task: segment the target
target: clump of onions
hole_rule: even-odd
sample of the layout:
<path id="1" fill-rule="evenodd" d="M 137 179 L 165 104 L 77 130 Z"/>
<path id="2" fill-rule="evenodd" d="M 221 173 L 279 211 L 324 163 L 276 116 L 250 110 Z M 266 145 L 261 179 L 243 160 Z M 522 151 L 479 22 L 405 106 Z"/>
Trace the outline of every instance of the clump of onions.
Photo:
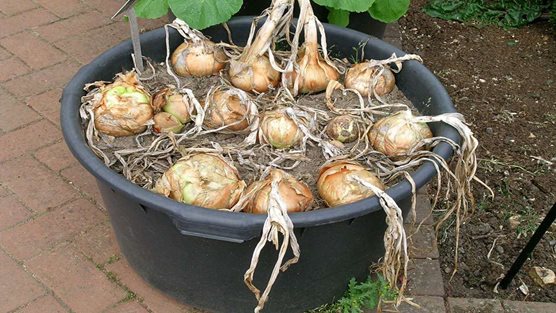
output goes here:
<path id="1" fill-rule="evenodd" d="M 280 73 L 273 68 L 267 56 L 262 54 L 261 56 L 247 57 L 237 60 L 231 60 L 230 65 L 229 74 L 231 83 L 236 87 L 249 92 L 255 91 L 261 93 L 269 91 L 270 89 L 278 86 L 280 82 Z"/>
<path id="2" fill-rule="evenodd" d="M 299 181 L 291 175 L 280 169 L 272 169 L 264 179 L 253 183 L 247 188 L 245 194 L 250 196 L 250 200 L 248 201 L 244 211 L 249 213 L 260 214 L 266 214 L 271 206 L 271 195 L 273 182 L 277 184 L 278 192 L 281 197 L 280 202 L 286 209 L 288 213 L 299 212 L 305 211 L 309 207 L 313 201 L 313 196 L 308 186 L 304 183 Z"/>
<path id="3" fill-rule="evenodd" d="M 176 29 L 185 38 L 184 43 L 178 46 L 171 56 L 171 66 L 178 75 L 186 77 L 193 76 L 197 77 L 208 76 L 216 74 L 223 69 L 227 60 L 227 57 L 222 48 L 217 46 L 215 43 L 206 38 L 203 34 L 196 30 L 190 28 L 183 20 L 175 19 L 172 24 L 166 25 Z"/>
<path id="4" fill-rule="evenodd" d="M 241 99 L 240 94 L 231 89 L 226 90 L 218 89 L 213 92 L 209 93 L 205 102 L 205 112 L 204 125 L 209 129 L 217 129 L 225 127 L 227 130 L 234 131 L 241 131 L 247 129 L 250 125 L 250 111 L 249 104 L 246 99 Z"/>
<path id="5" fill-rule="evenodd" d="M 348 88 L 357 90 L 361 95 L 366 97 L 375 94 L 379 96 L 383 96 L 391 92 L 395 86 L 395 77 L 392 71 L 387 66 L 377 65 L 370 62 L 363 62 L 355 65 L 348 70 L 345 76 L 345 86 Z"/>
<path id="6" fill-rule="evenodd" d="M 308 0 L 299 1 L 303 12 L 298 23 L 298 27 L 302 27 L 304 31 L 305 43 L 297 55 L 297 63 L 293 70 L 285 73 L 285 80 L 288 87 L 292 88 L 295 96 L 298 92 L 305 93 L 316 93 L 325 90 L 331 80 L 337 81 L 340 76 L 338 69 L 333 65 L 332 61 L 328 58 L 326 49 L 324 47 L 322 55 L 319 50 L 318 35 L 318 31 L 317 27 L 320 23 L 314 14 L 311 4 Z M 321 32 L 323 45 L 324 45 L 326 40 L 324 32 Z M 292 48 L 292 52 L 295 53 L 296 48 Z"/>
<path id="7" fill-rule="evenodd" d="M 320 170 L 319 178 L 317 182 L 317 188 L 321 197 L 329 207 L 333 207 L 351 203 L 373 196 L 374 192 L 358 181 L 364 181 L 384 191 L 385 186 L 377 176 L 358 163 L 351 161 L 347 161 L 343 160 L 324 165 Z"/>
<path id="8" fill-rule="evenodd" d="M 432 133 L 426 122 L 418 122 L 409 110 L 404 110 L 383 118 L 377 121 L 370 130 L 369 135 L 370 142 L 374 149 L 390 157 L 405 155 L 415 149 L 422 149 L 422 147 L 417 148 L 423 140 L 432 137 Z"/>
<path id="9" fill-rule="evenodd" d="M 170 114 L 177 118 L 180 123 L 184 124 L 191 121 L 191 113 L 193 106 L 190 102 L 188 98 L 181 94 L 176 90 L 172 88 L 164 88 L 156 93 L 153 98 L 153 106 L 156 112 L 157 111 L 161 110 Z"/>
<path id="10" fill-rule="evenodd" d="M 240 179 L 237 169 L 227 161 L 222 156 L 213 154 L 200 153 L 187 156 L 180 159 L 169 169 L 164 174 L 156 183 L 154 191 L 181 202 L 192 205 L 213 209 L 229 209 L 234 206 L 242 194 L 246 186 L 245 182 Z"/>
<path id="11" fill-rule="evenodd" d="M 128 136 L 140 133 L 146 130 L 148 122 L 153 118 L 153 109 L 151 105 L 151 96 L 139 82 L 135 72 L 130 72 L 126 74 L 119 74 L 114 83 L 107 85 L 101 87 L 99 95 L 95 101 L 93 109 L 95 127 L 100 132 L 114 137 Z"/>
<path id="12" fill-rule="evenodd" d="M 305 45 L 299 54 L 297 62 L 299 67 L 295 71 L 286 74 L 287 79 L 291 86 L 295 85 L 298 92 L 305 93 L 316 93 L 325 90 L 331 80 L 338 80 L 340 75 L 338 71 L 324 60 L 320 55 L 317 44 L 310 42 L 306 42 Z M 316 30 L 315 32 L 315 41 L 316 39 Z"/>
<path id="13" fill-rule="evenodd" d="M 257 32 L 254 41 L 253 39 L 255 28 L 255 23 L 253 26 L 247 43 L 244 50 L 238 58 L 230 60 L 230 65 L 229 72 L 230 82 L 236 87 L 245 91 L 263 93 L 279 85 L 281 77 L 280 72 L 272 66 L 269 56 L 272 44 L 284 27 L 289 27 L 288 23 L 284 23 L 282 20 L 284 13 L 288 7 L 291 11 L 293 1 L 289 0 L 274 0 L 271 7 L 266 11 L 268 16 L 264 24 Z M 255 18 L 254 23 L 259 20 Z"/>
<path id="14" fill-rule="evenodd" d="M 294 146 L 301 142 L 303 136 L 303 132 L 293 119 L 286 113 L 285 109 L 276 109 L 276 110 L 264 112 L 261 118 L 259 132 L 259 142 L 263 144 L 267 143 L 278 149 L 286 149 Z"/>
<path id="15" fill-rule="evenodd" d="M 153 119 L 154 121 L 153 130 L 158 133 L 168 133 L 170 132 L 177 133 L 181 132 L 184 126 L 177 117 L 169 113 L 165 112 L 160 112 L 155 115 Z"/>
<path id="16" fill-rule="evenodd" d="M 353 116 L 349 115 L 341 115 L 335 117 L 329 121 L 325 129 L 326 134 L 332 139 L 338 141 L 342 143 L 349 143 L 354 141 L 358 139 L 362 132 L 361 126 L 359 122 Z"/>

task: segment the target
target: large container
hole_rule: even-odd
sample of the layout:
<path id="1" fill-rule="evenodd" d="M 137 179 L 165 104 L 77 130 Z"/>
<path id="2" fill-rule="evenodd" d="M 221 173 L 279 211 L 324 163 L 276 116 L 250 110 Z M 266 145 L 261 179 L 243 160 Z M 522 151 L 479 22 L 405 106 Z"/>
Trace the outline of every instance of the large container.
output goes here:
<path id="1" fill-rule="evenodd" d="M 136 186 L 104 165 L 92 152 L 86 144 L 78 111 L 84 85 L 97 80 L 111 80 L 119 71 L 132 68 L 132 43 L 128 40 L 106 52 L 78 72 L 65 88 L 62 99 L 61 120 L 64 137 L 73 154 L 96 178 L 112 223 L 121 251 L 133 268 L 149 283 L 185 303 L 214 312 L 251 312 L 256 304 L 255 298 L 243 283 L 243 274 L 248 267 L 255 245 L 259 240 L 265 216 L 225 212 L 184 205 Z M 341 297 L 350 278 L 364 279 L 369 273 L 369 265 L 384 255 L 383 235 L 386 228 L 385 216 L 375 196 L 349 205 L 331 209 L 325 208 L 319 210 L 291 215 L 301 249 L 301 260 L 279 276 L 264 312 L 302 312 Z M 398 86 L 422 113 L 431 115 L 454 111 L 450 98 L 438 80 L 420 63 L 412 61 L 405 63 L 402 71 L 396 75 Z M 405 54 L 392 46 L 362 33 L 325 24 L 329 44 L 339 55 L 350 56 L 353 47 L 367 41 L 365 56 L 379 59 L 388 57 L 394 52 L 399 55 Z M 158 61 L 165 59 L 165 36 L 162 28 L 143 34 L 141 38 L 144 55 Z M 256 285 L 264 287 L 278 254 L 269 244 L 263 251 L 255 279 Z M 229 22 L 235 44 L 242 44 L 247 40 L 251 19 L 237 18 Z M 390 187 L 387 192 L 408 212 L 411 190 L 408 181 Z M 436 174 L 432 164 L 424 164 L 412 175 L 418 187 L 424 186 Z M 446 124 L 436 124 L 431 126 L 435 135 L 448 137 L 457 140 L 457 133 Z M 225 41 L 228 35 L 220 25 L 204 31 L 216 41 Z M 451 148 L 445 144 L 439 144 L 434 151 L 446 159 L 451 155 Z M 182 40 L 177 33 L 172 32 L 170 43 L 174 49 Z"/>

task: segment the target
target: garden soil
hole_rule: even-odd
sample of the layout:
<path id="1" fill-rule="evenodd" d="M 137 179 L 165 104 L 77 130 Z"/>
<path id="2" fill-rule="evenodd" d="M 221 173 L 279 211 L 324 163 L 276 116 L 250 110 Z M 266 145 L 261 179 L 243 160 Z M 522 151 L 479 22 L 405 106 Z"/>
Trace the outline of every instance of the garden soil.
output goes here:
<path id="1" fill-rule="evenodd" d="M 532 280 L 528 273 L 533 266 L 544 266 L 556 272 L 556 223 L 542 239 L 521 271 L 507 290 L 493 291 L 497 282 L 508 269 L 556 199 L 556 30 L 545 19 L 522 28 L 505 30 L 495 26 L 480 26 L 431 18 L 421 11 L 426 0 L 413 1 L 408 15 L 400 20 L 404 51 L 421 55 L 426 66 L 434 72 L 446 87 L 459 112 L 463 113 L 480 142 L 478 175 L 495 191 L 495 199 L 489 199 L 484 189 L 476 188 L 476 212 L 461 229 L 460 260 L 457 273 L 452 277 L 454 248 L 453 228 L 439 235 L 441 267 L 448 296 L 457 297 L 492 298 L 550 302 L 556 300 L 556 285 L 541 287 Z M 528 296 L 517 289 L 523 284 L 529 288 Z"/>

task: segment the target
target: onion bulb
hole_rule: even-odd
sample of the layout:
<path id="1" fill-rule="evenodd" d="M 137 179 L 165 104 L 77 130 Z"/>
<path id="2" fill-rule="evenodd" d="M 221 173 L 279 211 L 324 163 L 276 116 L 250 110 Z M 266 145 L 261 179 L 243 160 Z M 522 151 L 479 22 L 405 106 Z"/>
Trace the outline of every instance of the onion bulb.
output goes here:
<path id="1" fill-rule="evenodd" d="M 290 88 L 296 83 L 295 81 L 297 78 L 297 91 L 303 93 L 316 93 L 325 90 L 331 80 L 338 80 L 340 75 L 338 71 L 332 66 L 327 63 L 320 55 L 318 48 L 318 44 L 312 44 L 306 43 L 306 45 L 300 52 L 298 56 L 297 63 L 299 67 L 295 71 L 285 74 Z"/>
<path id="2" fill-rule="evenodd" d="M 398 156 L 407 154 L 423 140 L 432 137 L 432 132 L 426 123 L 422 122 L 416 122 L 411 112 L 407 110 L 401 111 L 381 119 L 374 124 L 369 133 L 370 142 L 374 149 L 390 157 Z"/>
<path id="3" fill-rule="evenodd" d="M 226 129 L 233 131 L 240 131 L 244 130 L 250 126 L 248 103 L 244 101 L 236 94 L 231 90 L 223 90 L 219 89 L 209 94 L 205 102 L 205 118 L 203 124 L 210 129 L 216 129 L 227 126 Z"/>
<path id="4" fill-rule="evenodd" d="M 260 56 L 254 56 L 251 61 L 231 60 L 229 72 L 230 82 L 236 87 L 245 91 L 262 93 L 267 92 L 272 88 L 274 88 L 278 86 L 280 82 L 280 73 L 273 68 L 267 56 L 265 54 Z"/>
<path id="5" fill-rule="evenodd" d="M 345 76 L 345 86 L 348 88 L 357 90 L 361 95 L 366 97 L 375 94 L 379 96 L 383 96 L 389 93 L 394 89 L 395 83 L 395 77 L 392 71 L 387 67 L 381 67 L 376 65 L 372 65 L 368 62 L 363 62 L 355 65 L 348 70 Z M 374 87 L 374 93 L 372 91 L 371 87 Z"/>
<path id="6" fill-rule="evenodd" d="M 174 70 L 178 75 L 186 77 L 193 76 L 198 77 L 214 75 L 224 68 L 227 57 L 221 48 L 217 47 L 214 42 L 207 39 L 198 39 L 190 42 L 185 42 L 178 46 L 176 50 L 172 54 L 171 59 L 171 63 Z"/>
<path id="7" fill-rule="evenodd" d="M 153 117 L 153 109 L 151 105 L 151 96 L 138 81 L 135 72 L 130 72 L 126 74 L 119 74 L 114 83 L 100 87 L 101 93 L 94 105 L 95 127 L 100 132 L 114 137 L 128 136 L 140 133 L 146 130 L 147 124 Z"/>
<path id="8" fill-rule="evenodd" d="M 263 144 L 267 143 L 278 149 L 286 149 L 296 145 L 303 139 L 303 133 L 302 131 L 293 119 L 291 119 L 283 109 L 276 109 L 278 110 L 264 112 L 261 118 L 259 133 L 259 142 Z"/>
<path id="9" fill-rule="evenodd" d="M 153 130 L 157 133 L 170 133 L 168 132 L 178 133 L 182 130 L 184 126 L 178 119 L 178 118 L 171 114 L 166 112 L 159 112 L 153 117 L 154 121 Z"/>
<path id="10" fill-rule="evenodd" d="M 213 209 L 229 209 L 236 204 L 243 192 L 246 186 L 245 182 L 240 179 L 237 169 L 226 161 L 222 156 L 212 154 L 200 153 L 187 156 L 180 159 L 169 169 L 164 174 L 156 183 L 154 191 L 181 202 L 192 205 Z"/>
<path id="11" fill-rule="evenodd" d="M 353 116 L 349 115 L 343 115 L 335 117 L 329 121 L 325 129 L 326 134 L 332 139 L 338 141 L 342 143 L 349 143 L 354 141 L 358 139 L 362 131 L 360 124 Z"/>
<path id="12" fill-rule="evenodd" d="M 308 186 L 304 183 L 297 180 L 291 175 L 280 169 L 272 169 L 267 176 L 263 180 L 252 183 L 247 189 L 245 195 L 252 195 L 244 211 L 249 213 L 260 214 L 266 214 L 272 204 L 271 199 L 272 184 L 274 181 L 277 185 L 279 194 L 281 198 L 277 200 L 286 208 L 288 213 L 297 212 L 303 212 L 310 206 L 313 201 L 313 196 Z"/>
<path id="13" fill-rule="evenodd" d="M 321 168 L 317 185 L 318 191 L 321 197 L 329 207 L 333 207 L 348 204 L 373 196 L 374 194 L 370 189 L 360 184 L 357 179 L 362 180 L 371 184 L 384 191 L 385 186 L 377 176 L 366 169 L 358 163 L 350 161 L 337 161 L 326 165 Z"/>
<path id="14" fill-rule="evenodd" d="M 176 117 L 180 123 L 184 124 L 191 121 L 191 116 L 190 112 L 193 106 L 186 97 L 181 94 L 174 89 L 170 88 L 164 88 L 156 93 L 153 98 L 153 106 L 156 111 L 162 110 Z"/>

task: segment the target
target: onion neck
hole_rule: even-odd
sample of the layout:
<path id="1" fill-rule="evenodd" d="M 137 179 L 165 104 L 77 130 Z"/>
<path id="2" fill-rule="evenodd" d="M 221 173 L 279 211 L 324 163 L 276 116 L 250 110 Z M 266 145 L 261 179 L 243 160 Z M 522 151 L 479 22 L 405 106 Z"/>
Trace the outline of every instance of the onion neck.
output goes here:
<path id="1" fill-rule="evenodd" d="M 285 10 L 292 5 L 290 0 L 274 0 L 271 10 L 268 17 L 262 27 L 260 28 L 252 45 L 245 50 L 240 57 L 240 61 L 249 64 L 253 62 L 258 56 L 264 55 L 269 47 L 276 32 L 276 28 L 284 15 Z M 289 25 L 285 26 L 289 28 Z"/>

